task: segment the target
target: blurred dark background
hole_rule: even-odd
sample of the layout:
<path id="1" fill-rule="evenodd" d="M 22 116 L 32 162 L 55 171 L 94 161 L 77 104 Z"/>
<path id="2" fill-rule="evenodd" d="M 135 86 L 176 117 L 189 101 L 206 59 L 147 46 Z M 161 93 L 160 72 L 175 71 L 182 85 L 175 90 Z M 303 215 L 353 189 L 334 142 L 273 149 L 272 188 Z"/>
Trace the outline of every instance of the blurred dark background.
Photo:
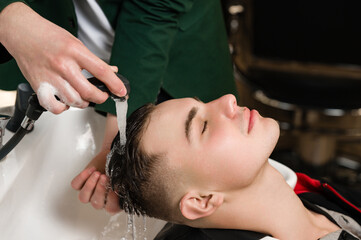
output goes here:
<path id="1" fill-rule="evenodd" d="M 271 157 L 297 171 L 305 172 L 313 177 L 326 180 L 342 187 L 350 188 L 361 193 L 361 30 L 360 26 L 361 22 L 361 1 L 351 0 L 340 1 L 330 0 L 313 1 L 309 0 L 297 1 L 239 0 L 222 0 L 230 47 L 233 59 L 237 86 L 240 96 L 239 105 L 245 105 L 251 108 L 256 108 L 262 115 L 274 118 L 279 122 L 281 130 L 280 141 Z"/>

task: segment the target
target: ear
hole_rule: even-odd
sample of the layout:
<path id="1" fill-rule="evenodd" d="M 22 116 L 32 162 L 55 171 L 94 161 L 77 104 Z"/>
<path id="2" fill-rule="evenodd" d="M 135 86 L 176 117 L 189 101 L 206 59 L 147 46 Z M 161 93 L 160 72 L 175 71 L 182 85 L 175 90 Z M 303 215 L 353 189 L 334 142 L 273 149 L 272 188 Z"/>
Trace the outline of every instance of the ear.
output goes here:
<path id="1" fill-rule="evenodd" d="M 183 216 L 189 220 L 193 220 L 209 216 L 214 213 L 217 208 L 222 205 L 223 201 L 223 195 L 220 193 L 212 193 L 200 194 L 196 191 L 187 192 L 183 197 L 180 202 L 180 210 Z"/>

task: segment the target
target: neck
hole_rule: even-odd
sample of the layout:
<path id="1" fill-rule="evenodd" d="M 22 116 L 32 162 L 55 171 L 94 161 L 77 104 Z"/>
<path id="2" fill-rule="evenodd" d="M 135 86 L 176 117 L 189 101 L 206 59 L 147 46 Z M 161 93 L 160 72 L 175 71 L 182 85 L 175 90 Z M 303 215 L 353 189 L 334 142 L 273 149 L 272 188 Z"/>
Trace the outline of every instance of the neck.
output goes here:
<path id="1" fill-rule="evenodd" d="M 292 239 L 296 240 L 311 239 L 317 239 L 339 228 L 322 215 L 314 213 L 305 208 L 301 201 L 290 186 L 285 181 L 281 174 L 267 162 L 253 183 L 248 188 L 225 193 L 224 203 L 213 216 L 206 220 L 208 225 L 212 227 L 238 229 L 247 230 L 265 233 L 279 239 Z"/>

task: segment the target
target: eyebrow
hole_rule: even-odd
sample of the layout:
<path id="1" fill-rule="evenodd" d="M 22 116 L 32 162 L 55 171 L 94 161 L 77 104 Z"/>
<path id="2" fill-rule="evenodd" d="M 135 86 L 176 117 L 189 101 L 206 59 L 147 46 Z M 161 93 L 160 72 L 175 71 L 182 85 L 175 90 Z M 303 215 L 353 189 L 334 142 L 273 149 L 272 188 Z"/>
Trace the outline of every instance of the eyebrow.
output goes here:
<path id="1" fill-rule="evenodd" d="M 192 121 L 195 117 L 198 111 L 198 108 L 196 107 L 194 107 L 189 111 L 187 119 L 185 122 L 185 131 L 186 137 L 188 141 L 189 143 L 190 141 L 190 137 L 189 139 L 191 127 L 193 121 Z"/>

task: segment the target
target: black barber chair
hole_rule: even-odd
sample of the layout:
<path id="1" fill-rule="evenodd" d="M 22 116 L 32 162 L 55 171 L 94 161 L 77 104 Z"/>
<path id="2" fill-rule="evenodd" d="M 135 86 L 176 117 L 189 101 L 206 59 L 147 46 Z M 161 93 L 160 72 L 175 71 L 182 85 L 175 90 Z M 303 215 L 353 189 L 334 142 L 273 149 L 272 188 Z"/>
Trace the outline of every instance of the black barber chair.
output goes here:
<path id="1" fill-rule="evenodd" d="M 278 160 L 287 155 L 286 159 L 295 159 L 286 164 L 299 170 L 306 171 L 310 169 L 329 178 L 336 177 L 352 184 L 361 183 L 361 20 L 361 1 L 353 0 L 342 1 L 328 0 L 314 1 L 310 0 L 280 1 L 258 0 L 225 0 L 223 2 L 231 49 L 233 55 L 238 88 L 241 100 L 240 104 L 255 108 L 263 115 L 271 117 L 279 121 L 281 129 L 280 141 L 273 155 Z"/>

